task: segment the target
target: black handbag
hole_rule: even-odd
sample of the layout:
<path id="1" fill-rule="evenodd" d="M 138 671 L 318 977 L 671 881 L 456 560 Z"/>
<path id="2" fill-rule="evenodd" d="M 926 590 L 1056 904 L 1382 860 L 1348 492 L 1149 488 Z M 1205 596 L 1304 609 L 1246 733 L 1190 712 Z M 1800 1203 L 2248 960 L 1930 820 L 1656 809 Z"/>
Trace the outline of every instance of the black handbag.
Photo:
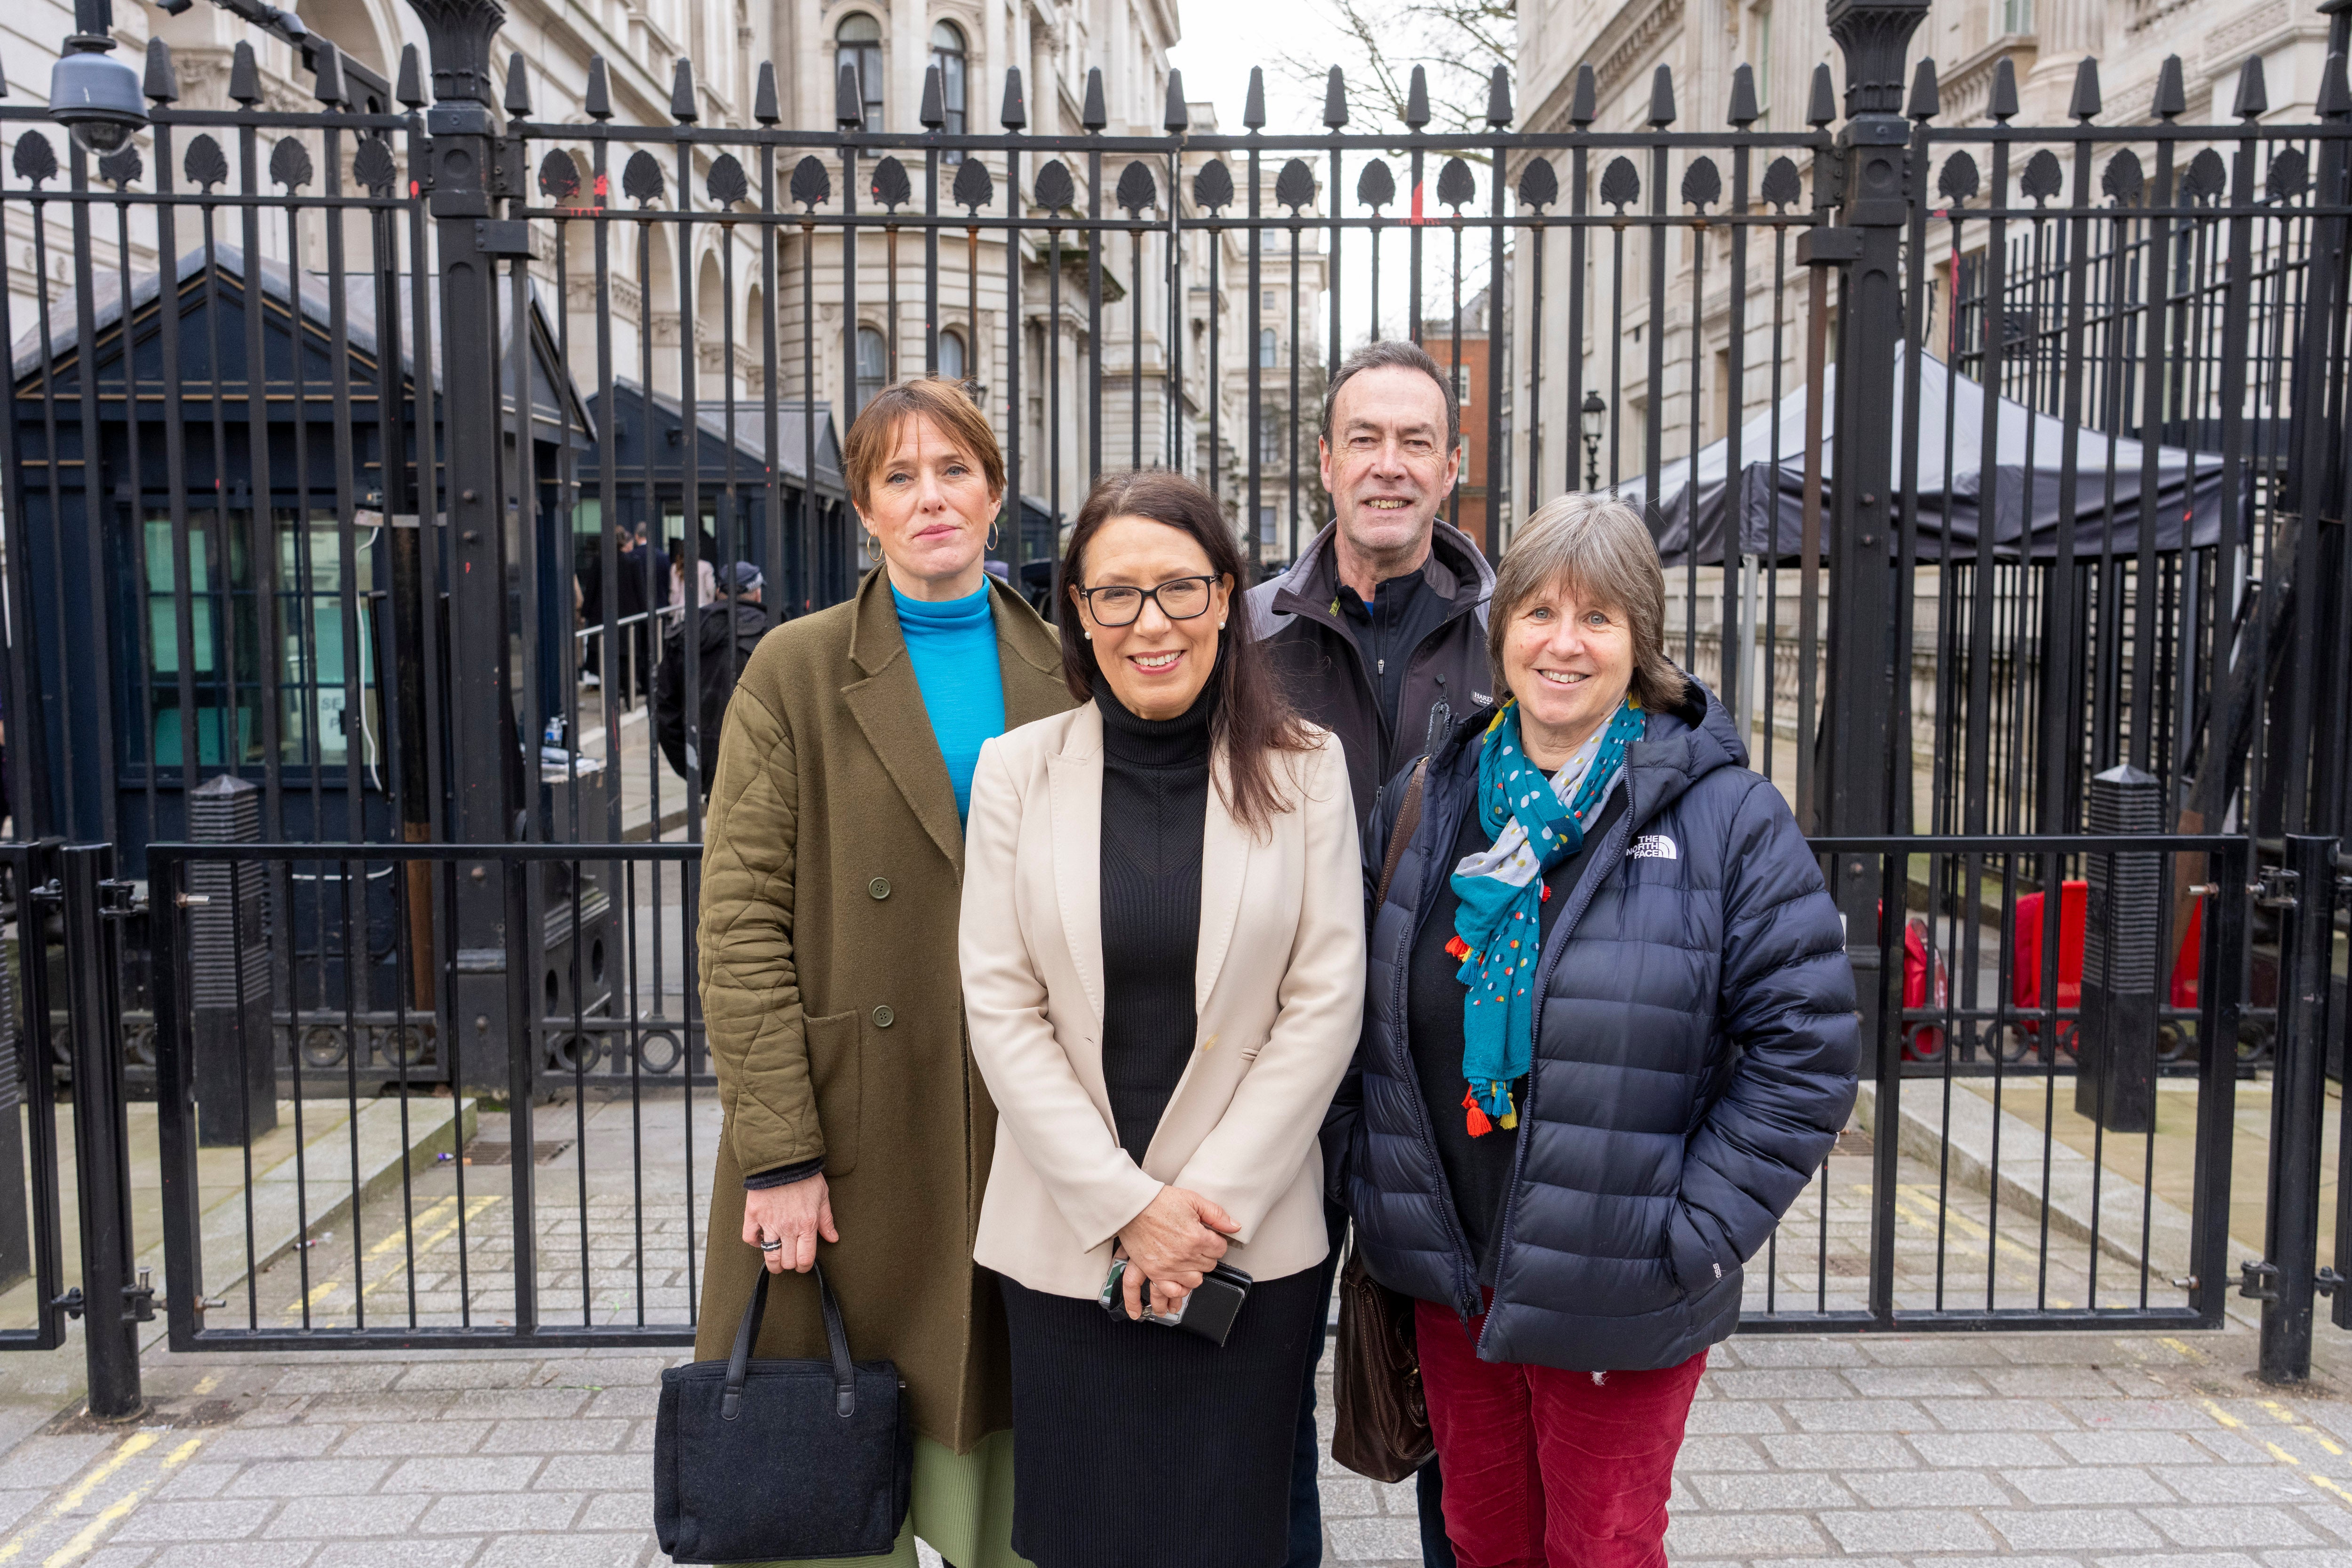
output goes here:
<path id="1" fill-rule="evenodd" d="M 827 1361 L 751 1361 L 772 1277 L 762 1268 L 727 1362 L 696 1362 L 663 1372 L 655 1439 L 655 1507 L 657 1541 L 664 1552 L 682 1563 L 718 1563 L 887 1554 L 892 1551 L 909 1506 L 913 1442 L 902 1383 L 891 1361 L 852 1363 L 840 1306 L 819 1268 L 814 1271 L 830 1355 Z"/>

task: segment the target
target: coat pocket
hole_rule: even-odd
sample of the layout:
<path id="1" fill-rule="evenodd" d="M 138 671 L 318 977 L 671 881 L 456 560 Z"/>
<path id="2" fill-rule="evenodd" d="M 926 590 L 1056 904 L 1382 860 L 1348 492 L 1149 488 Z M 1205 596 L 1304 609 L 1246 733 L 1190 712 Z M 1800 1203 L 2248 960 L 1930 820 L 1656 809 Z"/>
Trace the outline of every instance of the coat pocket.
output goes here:
<path id="1" fill-rule="evenodd" d="M 850 1013 L 804 1018 L 803 1031 L 814 1095 L 826 1151 L 823 1173 L 829 1178 L 850 1174 L 856 1163 L 859 1147 L 862 1089 L 861 1014 Z"/>

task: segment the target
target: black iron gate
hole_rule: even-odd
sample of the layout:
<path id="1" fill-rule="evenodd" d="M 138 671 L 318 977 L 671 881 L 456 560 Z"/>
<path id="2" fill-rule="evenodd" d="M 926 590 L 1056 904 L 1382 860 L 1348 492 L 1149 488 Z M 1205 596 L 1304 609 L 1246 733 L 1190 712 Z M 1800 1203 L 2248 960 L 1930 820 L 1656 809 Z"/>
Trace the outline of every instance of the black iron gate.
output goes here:
<path id="1" fill-rule="evenodd" d="M 2314 121 L 2271 124 L 2257 60 L 2237 84 L 2232 123 L 2188 125 L 2177 63 L 2146 105 L 2109 110 L 2086 61 L 2067 126 L 2020 126 L 2005 63 L 1978 119 L 1944 126 L 1933 64 L 1905 65 L 1924 0 L 1830 5 L 1846 90 L 1820 68 L 1801 128 L 1765 129 L 1745 67 L 1723 106 L 1682 106 L 1662 68 L 1643 126 L 1604 127 L 1588 68 L 1559 125 L 1522 131 L 1498 71 L 1479 135 L 1355 123 L 1337 86 L 1318 134 L 1270 135 L 1255 90 L 1236 134 L 1197 128 L 1173 80 L 1160 135 L 1111 134 L 1097 73 L 1075 134 L 1034 134 L 1020 73 L 1006 76 L 995 133 L 950 131 L 936 91 L 919 134 L 868 132 L 853 72 L 832 129 L 781 126 L 768 67 L 749 124 L 702 123 L 691 62 L 678 61 L 671 124 L 617 123 L 596 61 L 579 124 L 535 119 L 528 63 L 492 52 L 500 11 L 483 0 L 428 7 L 433 55 L 375 84 L 310 41 L 315 110 L 268 110 L 255 53 L 239 46 L 226 110 L 182 108 L 168 49 L 148 53 L 143 127 L 97 157 L 36 109 L 0 106 L 12 145 L 0 207 L 34 237 L 30 317 L 0 289 L 0 330 L 14 344 L 5 505 L 17 933 L 28 932 L 37 835 L 114 847 L 125 891 L 110 915 L 126 1082 L 157 1096 L 173 1344 L 683 1341 L 695 1306 L 697 1159 L 714 1126 L 689 970 L 698 795 L 655 742 L 650 678 L 698 672 L 698 638 L 669 638 L 709 563 L 758 565 L 772 614 L 805 614 L 846 595 L 863 564 L 840 484 L 839 433 L 873 384 L 919 370 L 961 375 L 1001 433 L 1012 479 L 999 566 L 1046 606 L 1064 514 L 1105 468 L 1164 463 L 1207 483 L 1265 568 L 1313 533 L 1318 389 L 1352 342 L 1405 334 L 1454 367 L 1484 339 L 1480 464 L 1448 514 L 1492 554 L 1534 503 L 1569 488 L 1614 489 L 1648 509 L 1674 583 L 1673 651 L 1719 694 L 1818 843 L 1847 922 L 1875 1065 L 1863 1115 L 1751 1274 L 1751 1330 L 2219 1324 L 2231 1278 L 2231 1113 L 2240 1090 L 2275 1096 L 2265 1291 L 2286 1360 L 2317 1289 L 2317 1121 L 2346 1026 L 2333 876 L 2305 845 L 2344 831 L 2352 742 L 2343 542 L 2348 222 L 2345 13 Z M 68 1033 L 29 984 L 18 1038 L 37 1069 Z M 1402 321 L 1379 283 L 1407 276 Z"/>

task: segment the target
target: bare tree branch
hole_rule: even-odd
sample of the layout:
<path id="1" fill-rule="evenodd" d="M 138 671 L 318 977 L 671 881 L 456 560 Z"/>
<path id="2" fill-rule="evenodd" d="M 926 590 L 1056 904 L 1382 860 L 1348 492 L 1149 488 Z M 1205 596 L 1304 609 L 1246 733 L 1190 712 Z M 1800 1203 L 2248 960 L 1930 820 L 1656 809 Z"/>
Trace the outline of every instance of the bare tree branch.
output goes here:
<path id="1" fill-rule="evenodd" d="M 1517 0 L 1318 0 L 1331 26 L 1343 40 L 1339 59 L 1312 59 L 1286 51 L 1276 57 L 1276 70 L 1304 90 L 1318 92 L 1332 64 L 1343 68 L 1351 121 L 1403 124 L 1413 65 L 1426 68 L 1433 132 L 1482 134 L 1487 80 L 1495 65 L 1512 66 L 1515 57 Z M 1465 157 L 1486 161 L 1465 149 Z"/>

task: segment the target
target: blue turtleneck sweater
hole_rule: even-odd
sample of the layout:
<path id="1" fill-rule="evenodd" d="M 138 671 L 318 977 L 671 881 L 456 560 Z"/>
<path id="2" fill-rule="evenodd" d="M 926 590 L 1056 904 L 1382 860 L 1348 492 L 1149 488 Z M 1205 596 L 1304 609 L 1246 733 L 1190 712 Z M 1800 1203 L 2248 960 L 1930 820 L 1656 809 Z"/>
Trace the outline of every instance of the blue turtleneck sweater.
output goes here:
<path id="1" fill-rule="evenodd" d="M 982 744 L 1005 729 L 1003 685 L 988 584 L 964 598 L 936 602 L 912 599 L 891 586 L 902 632 L 939 748 L 953 787 L 960 821 L 967 817 L 971 780 Z"/>

